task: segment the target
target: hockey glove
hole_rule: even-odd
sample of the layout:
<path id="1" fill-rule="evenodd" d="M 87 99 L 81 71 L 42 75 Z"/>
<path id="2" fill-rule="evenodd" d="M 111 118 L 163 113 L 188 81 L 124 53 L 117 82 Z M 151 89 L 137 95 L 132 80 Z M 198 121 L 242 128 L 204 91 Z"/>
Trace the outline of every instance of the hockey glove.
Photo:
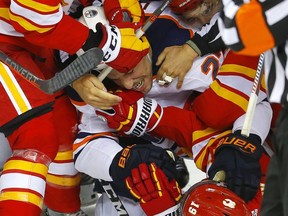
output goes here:
<path id="1" fill-rule="evenodd" d="M 259 162 L 263 149 L 261 145 L 261 140 L 259 136 L 252 134 L 247 138 L 241 135 L 240 131 L 237 131 L 229 136 L 224 138 L 219 142 L 219 146 L 215 152 L 215 158 L 213 163 L 208 172 L 209 179 L 213 179 L 218 171 L 225 171 L 225 182 L 228 188 L 230 189 L 243 199 L 246 203 L 247 202 L 254 198 L 260 186 L 261 172 L 260 164 Z"/>
<path id="2" fill-rule="evenodd" d="M 109 127 L 128 135 L 132 134 L 136 136 L 142 136 L 145 132 L 149 132 L 155 128 L 159 122 L 162 116 L 163 110 L 161 106 L 153 99 L 147 98 L 143 98 L 143 93 L 135 91 L 124 90 L 115 92 L 115 94 L 121 97 L 122 101 L 118 105 L 114 106 L 112 111 L 96 110 L 96 114 L 106 119 Z"/>
<path id="3" fill-rule="evenodd" d="M 123 22 L 128 20 L 134 24 L 135 30 L 142 26 L 144 22 L 145 16 L 144 12 L 138 0 L 108 0 L 110 1 L 105 1 L 103 6 L 105 14 L 110 24 L 115 24 Z"/>
<path id="4" fill-rule="evenodd" d="M 148 216 L 157 214 L 162 212 L 176 205 L 181 197 L 181 190 L 178 185 L 178 184 L 174 178 L 170 182 L 162 170 L 154 163 L 149 164 L 141 163 L 138 167 L 133 169 L 130 176 L 126 178 L 126 185 L 132 195 L 139 201 L 141 206 L 144 211 Z"/>
<path id="5" fill-rule="evenodd" d="M 177 155 L 176 162 L 176 166 L 177 174 L 176 179 L 181 189 L 182 188 L 183 188 L 188 184 L 189 180 L 189 172 L 185 163 L 184 159 L 182 157 L 178 157 Z"/>
<path id="6" fill-rule="evenodd" d="M 155 146 L 151 144 L 140 144 L 136 145 L 128 146 L 116 154 L 110 166 L 109 173 L 117 187 L 122 189 L 123 197 L 127 193 L 129 198 L 131 195 L 125 185 L 125 179 L 129 176 L 131 176 L 132 169 L 137 168 L 139 164 L 144 163 L 149 164 L 154 162 L 159 168 L 161 168 L 168 178 L 170 180 L 175 179 L 177 175 L 175 156 L 172 152 L 163 149 L 159 147 Z"/>
<path id="7" fill-rule="evenodd" d="M 102 49 L 104 53 L 103 61 L 113 68 L 123 73 L 127 73 L 137 65 L 143 57 L 147 55 L 149 51 L 150 46 L 148 40 L 143 35 L 140 39 L 136 37 L 135 31 L 132 23 L 120 23 L 116 25 L 104 25 L 101 23 L 97 23 L 96 28 L 96 33 L 91 29 L 88 38 L 82 47 L 82 51 L 77 52 L 78 55 L 96 46 Z"/>

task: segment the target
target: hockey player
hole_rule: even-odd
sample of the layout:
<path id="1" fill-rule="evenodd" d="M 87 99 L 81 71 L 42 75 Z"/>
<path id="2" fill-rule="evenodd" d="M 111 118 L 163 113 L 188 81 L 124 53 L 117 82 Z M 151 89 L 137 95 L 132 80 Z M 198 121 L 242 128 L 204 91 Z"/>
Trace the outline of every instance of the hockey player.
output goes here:
<path id="1" fill-rule="evenodd" d="M 7 138 L 12 150 L 12 155 L 5 164 L 0 179 L 0 215 L 40 215 L 43 202 L 43 198 L 45 193 L 45 203 L 58 212 L 64 212 L 72 215 L 79 210 L 79 200 L 78 196 L 79 184 L 79 177 L 73 166 L 71 150 L 71 144 L 76 132 L 77 115 L 66 96 L 61 92 L 51 95 L 45 94 L 32 85 L 13 68 L 1 62 L 0 66 L 1 76 L 1 130 Z M 106 55 L 105 62 L 123 72 L 129 71 L 148 52 L 149 44 L 136 37 L 133 26 L 126 25 L 122 26 L 97 25 L 98 33 L 94 33 L 85 26 L 63 13 L 63 9 L 61 5 L 65 1 L 25 1 L 1 0 L 0 29 L 0 50 L 24 67 L 42 79 L 50 78 L 59 70 L 54 64 L 50 49 L 60 49 L 72 54 L 76 53 L 80 54 L 92 48 L 97 47 L 101 48 Z M 48 175 L 48 167 L 53 160 L 56 170 Z M 65 173 L 60 163 L 65 162 L 69 169 Z M 58 193 L 65 192 L 65 197 Z"/>
<path id="2" fill-rule="evenodd" d="M 181 121 L 181 128 L 177 122 L 178 129 L 184 129 L 187 135 L 184 140 L 188 143 L 187 147 L 189 152 L 193 151 L 193 158 L 196 159 L 198 168 L 207 171 L 210 166 L 209 152 L 207 142 L 216 144 L 214 136 L 222 130 L 230 125 L 240 116 L 244 114 L 252 85 L 250 76 L 242 75 L 249 71 L 253 74 L 257 65 L 258 58 L 249 58 L 228 53 L 226 60 L 228 64 L 221 68 L 216 80 L 213 82 L 223 60 L 223 52 L 212 55 L 208 55 L 202 59 L 198 59 L 191 70 L 186 82 L 180 92 L 173 81 L 168 87 L 160 87 L 154 79 L 152 87 L 147 96 L 157 98 L 157 102 L 164 106 L 174 105 L 183 108 L 186 101 L 189 97 L 192 90 L 203 92 L 195 101 L 192 106 L 195 112 L 187 111 L 185 116 L 191 115 L 191 118 L 195 118 L 195 124 L 199 130 L 209 128 L 197 118 L 192 116 L 196 113 L 204 118 L 207 113 L 211 114 L 204 120 L 209 122 L 220 130 L 210 128 L 201 135 L 205 135 L 202 139 L 198 139 L 192 144 L 190 135 L 193 128 L 189 127 L 186 131 L 184 125 L 189 125 L 190 121 L 185 120 Z M 77 169 L 90 175 L 96 178 L 100 178 L 118 183 L 117 181 L 113 179 L 115 167 L 115 156 L 122 152 L 121 148 L 113 136 L 113 133 L 100 133 L 107 130 L 105 122 L 100 122 L 95 116 L 95 112 L 94 108 L 87 105 L 77 97 L 76 106 L 83 113 L 78 138 L 75 142 L 75 164 Z M 252 142 L 258 147 L 257 150 L 251 160 L 251 164 L 247 165 L 248 161 L 242 160 L 239 168 L 237 163 L 225 168 L 234 170 L 241 169 L 245 174 L 243 180 L 252 178 L 257 182 L 240 188 L 232 181 L 229 187 L 233 187 L 247 200 L 251 200 L 258 191 L 261 175 L 259 164 L 259 155 L 261 155 L 261 144 L 266 138 L 270 125 L 271 113 L 271 109 L 268 103 L 263 101 L 266 97 L 265 90 L 261 89 L 258 108 L 259 114 L 258 118 L 264 122 L 260 125 L 253 125 L 253 133 L 257 134 Z M 161 18 L 157 20 L 159 25 L 152 25 L 146 34 L 153 48 L 152 62 L 154 62 L 165 46 L 179 43 L 183 43 L 190 38 L 190 31 L 184 29 L 173 16 L 169 19 Z M 131 73 L 124 75 L 112 73 L 108 77 L 113 80 L 119 85 L 126 88 L 146 92 L 151 86 L 148 79 L 151 75 L 135 75 L 145 71 L 140 68 L 139 64 Z M 135 117 L 134 114 L 126 121 L 126 110 L 122 110 L 124 116 L 120 116 L 118 120 L 112 119 L 117 115 L 109 114 L 105 116 L 110 126 L 114 123 L 113 128 L 121 127 L 124 131 L 131 126 Z M 122 96 L 124 103 L 120 103 L 123 109 L 127 108 L 132 110 L 138 105 L 134 104 L 133 108 L 128 105 L 136 98 L 140 98 L 134 93 L 128 94 L 121 92 L 117 94 Z M 241 129 L 243 116 L 235 124 L 233 130 L 237 130 Z M 158 26 L 164 26 L 172 32 L 166 31 L 166 38 L 163 38 L 162 30 Z M 183 144 L 182 133 L 174 133 L 170 136 L 179 135 L 176 140 Z M 154 11 L 153 4 L 146 6 L 146 12 Z M 218 160 L 218 166 L 222 165 L 221 157 L 228 161 L 230 159 L 221 155 Z M 234 77 L 238 77 L 241 81 L 241 83 L 230 82 Z M 116 214 L 115 209 L 108 208 L 109 214 Z M 150 208 L 155 211 L 161 211 L 151 204 Z M 176 28 L 180 33 L 177 38 L 172 33 L 177 33 Z M 219 109 L 212 104 L 223 104 Z M 254 165 L 250 167 L 253 171 L 247 172 L 246 168 L 249 169 L 249 165 Z M 162 144 L 162 146 L 171 147 L 171 141 L 168 145 Z M 236 95 L 238 99 L 233 101 L 228 98 L 235 98 Z M 238 153 L 235 148 L 236 156 L 242 157 Z M 142 61 L 150 62 L 148 57 Z M 262 112 L 267 113 L 263 119 Z M 231 130 L 225 133 L 225 135 L 230 134 Z M 166 10 L 165 16 L 170 15 Z M 191 149 L 191 145 L 195 144 L 195 147 Z M 119 124 L 123 119 L 125 123 Z M 162 113 L 161 109 L 156 112 Z M 216 174 L 216 169 L 214 165 L 214 171 Z M 204 92 L 209 86 L 210 89 Z M 235 133 L 235 137 L 240 136 Z M 105 161 L 104 165 L 100 161 Z M 135 208 L 135 203 L 131 205 Z M 161 37 L 161 43 L 158 42 Z M 154 71 L 158 69 L 153 67 Z M 206 156 L 200 157 L 201 154 Z M 147 68 L 145 72 L 149 72 Z M 174 109 L 178 112 L 178 108 Z M 160 136 L 165 136 L 164 133 Z"/>

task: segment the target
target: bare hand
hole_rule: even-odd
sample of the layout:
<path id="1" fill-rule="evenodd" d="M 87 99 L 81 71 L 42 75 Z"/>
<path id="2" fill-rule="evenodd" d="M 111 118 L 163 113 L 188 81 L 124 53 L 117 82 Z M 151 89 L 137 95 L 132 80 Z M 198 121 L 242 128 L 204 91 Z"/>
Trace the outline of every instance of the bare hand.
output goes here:
<path id="1" fill-rule="evenodd" d="M 156 79 L 158 80 L 162 80 L 163 78 L 163 74 L 166 73 L 166 75 L 171 77 L 174 78 L 178 77 L 178 81 L 177 86 L 178 89 L 181 88 L 185 76 L 192 66 L 194 59 L 199 56 L 198 55 L 189 45 L 185 44 L 184 44 L 180 46 L 173 46 L 165 48 L 161 54 L 159 56 L 157 60 L 156 65 L 161 65 L 157 73 L 157 75 Z"/>
<path id="2" fill-rule="evenodd" d="M 83 100 L 83 101 L 92 106 L 96 108 L 103 109 L 109 109 L 113 106 L 116 105 L 122 100 L 121 97 L 108 93 L 105 87 L 102 82 L 100 82 L 96 76 L 92 74 L 88 74 L 81 77 L 77 80 L 73 82 L 72 86 Z"/>

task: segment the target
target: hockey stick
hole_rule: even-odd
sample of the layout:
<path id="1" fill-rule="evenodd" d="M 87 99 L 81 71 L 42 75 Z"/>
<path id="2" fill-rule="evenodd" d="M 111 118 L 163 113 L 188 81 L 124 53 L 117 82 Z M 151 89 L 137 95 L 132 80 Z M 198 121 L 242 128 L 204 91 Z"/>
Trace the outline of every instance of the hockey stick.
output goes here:
<path id="1" fill-rule="evenodd" d="M 166 0 L 162 2 L 162 3 L 152 14 L 145 22 L 142 28 L 138 29 L 136 33 L 136 37 L 139 38 L 143 35 L 148 28 L 152 25 L 157 18 L 167 7 L 172 0 Z M 98 79 L 102 82 L 106 77 L 113 69 L 112 67 L 107 67 L 98 75 Z"/>
<path id="2" fill-rule="evenodd" d="M 24 78 L 32 84 L 44 92 L 48 94 L 52 94 L 60 90 L 65 87 L 78 78 L 88 72 L 94 68 L 102 61 L 103 55 L 103 51 L 98 48 L 93 48 L 77 58 L 70 64 L 66 68 L 59 72 L 53 77 L 50 79 L 45 80 L 41 79 L 28 70 L 23 67 L 19 64 L 10 58 L 4 53 L 0 51 L 0 60 L 7 65 L 13 68 Z"/>
<path id="3" fill-rule="evenodd" d="M 253 83 L 253 85 L 249 100 L 245 118 L 242 130 L 241 131 L 241 135 L 248 137 L 249 137 L 250 132 L 254 115 L 257 101 L 259 92 L 261 86 L 261 82 L 262 78 L 264 72 L 262 68 L 263 68 L 264 60 L 264 53 L 262 53 L 259 58 L 256 74 Z"/>
<path id="4" fill-rule="evenodd" d="M 108 197 L 112 203 L 114 207 L 118 213 L 119 216 L 123 215 L 124 216 L 129 216 L 129 215 L 122 202 L 118 196 L 115 192 L 110 183 L 106 181 L 99 179 L 98 180 L 101 184 Z"/>

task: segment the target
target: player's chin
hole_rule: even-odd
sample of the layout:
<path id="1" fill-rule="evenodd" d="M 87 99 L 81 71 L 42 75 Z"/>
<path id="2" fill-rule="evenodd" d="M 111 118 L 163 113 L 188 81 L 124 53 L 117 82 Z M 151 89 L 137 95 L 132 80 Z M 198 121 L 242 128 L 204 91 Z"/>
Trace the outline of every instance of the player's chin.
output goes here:
<path id="1" fill-rule="evenodd" d="M 152 87 L 152 82 L 145 82 L 145 85 L 142 87 L 141 92 L 144 94 L 148 93 L 151 89 Z"/>

